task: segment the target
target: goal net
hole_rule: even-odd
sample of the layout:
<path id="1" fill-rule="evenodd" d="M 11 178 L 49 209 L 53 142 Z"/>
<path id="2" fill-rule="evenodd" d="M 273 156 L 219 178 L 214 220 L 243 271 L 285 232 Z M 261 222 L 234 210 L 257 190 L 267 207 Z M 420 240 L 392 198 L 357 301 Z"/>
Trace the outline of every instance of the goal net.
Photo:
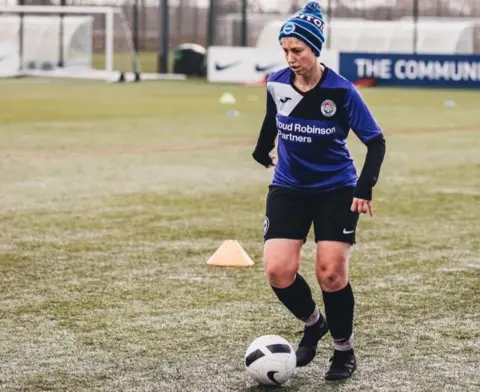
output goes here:
<path id="1" fill-rule="evenodd" d="M 33 76 L 90 79 L 96 79 L 110 81 L 134 81 L 141 79 L 141 69 L 139 59 L 134 49 L 131 31 L 121 8 L 92 6 L 0 6 L 0 77 Z"/>

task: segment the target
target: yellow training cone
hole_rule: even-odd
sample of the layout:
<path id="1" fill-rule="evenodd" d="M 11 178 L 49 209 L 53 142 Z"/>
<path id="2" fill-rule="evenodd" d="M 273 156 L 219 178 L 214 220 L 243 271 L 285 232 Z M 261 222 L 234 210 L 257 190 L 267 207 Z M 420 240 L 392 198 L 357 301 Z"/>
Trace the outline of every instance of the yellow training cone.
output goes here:
<path id="1" fill-rule="evenodd" d="M 208 260 L 207 264 L 211 265 L 220 266 L 228 266 L 237 267 L 250 266 L 254 264 L 252 260 L 236 240 L 227 240 L 223 242 L 223 243 Z"/>

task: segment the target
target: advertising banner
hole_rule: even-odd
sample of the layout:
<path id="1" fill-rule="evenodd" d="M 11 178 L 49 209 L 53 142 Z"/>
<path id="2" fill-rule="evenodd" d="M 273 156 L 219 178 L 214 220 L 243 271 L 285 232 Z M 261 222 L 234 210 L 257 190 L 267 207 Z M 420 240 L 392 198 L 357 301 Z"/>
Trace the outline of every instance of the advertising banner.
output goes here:
<path id="1" fill-rule="evenodd" d="M 281 48 L 269 50 L 252 47 L 241 47 L 213 46 L 208 48 L 207 61 L 207 76 L 209 82 L 240 83 L 247 83 L 260 81 L 268 74 L 276 71 L 287 66 L 284 54 Z M 320 60 L 338 72 L 339 56 L 339 52 L 325 49 L 322 53 Z"/>
<path id="2" fill-rule="evenodd" d="M 408 86 L 441 87 L 476 88 L 480 88 L 480 56 L 464 55 L 421 55 L 377 53 L 340 53 L 340 73 L 347 79 L 353 82 L 366 78 L 374 78 L 378 86 Z"/>

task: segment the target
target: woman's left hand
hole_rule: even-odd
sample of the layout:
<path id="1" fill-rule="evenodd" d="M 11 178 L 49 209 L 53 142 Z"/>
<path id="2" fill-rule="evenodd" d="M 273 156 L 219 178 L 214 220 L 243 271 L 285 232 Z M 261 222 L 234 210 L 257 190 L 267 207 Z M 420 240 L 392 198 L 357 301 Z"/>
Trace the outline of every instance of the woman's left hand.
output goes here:
<path id="1" fill-rule="evenodd" d="M 367 200 L 363 199 L 353 198 L 353 201 L 351 207 L 351 211 L 354 212 L 362 213 L 366 213 L 368 212 L 372 217 L 373 215 L 373 206 L 371 200 Z"/>

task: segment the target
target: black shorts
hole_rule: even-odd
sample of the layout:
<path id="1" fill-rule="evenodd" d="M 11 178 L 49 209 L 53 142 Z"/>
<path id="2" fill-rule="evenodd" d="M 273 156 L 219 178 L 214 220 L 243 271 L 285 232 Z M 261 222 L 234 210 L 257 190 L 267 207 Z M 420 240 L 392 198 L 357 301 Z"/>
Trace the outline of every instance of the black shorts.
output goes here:
<path id="1" fill-rule="evenodd" d="M 265 241 L 272 238 L 301 239 L 305 242 L 313 222 L 315 242 L 324 240 L 345 242 L 355 244 L 355 232 L 359 214 L 350 210 L 353 198 L 354 187 L 346 187 L 323 193 L 313 193 L 275 186 L 271 186 L 268 195 L 266 205 L 266 214 L 264 226 L 264 237 Z"/>

